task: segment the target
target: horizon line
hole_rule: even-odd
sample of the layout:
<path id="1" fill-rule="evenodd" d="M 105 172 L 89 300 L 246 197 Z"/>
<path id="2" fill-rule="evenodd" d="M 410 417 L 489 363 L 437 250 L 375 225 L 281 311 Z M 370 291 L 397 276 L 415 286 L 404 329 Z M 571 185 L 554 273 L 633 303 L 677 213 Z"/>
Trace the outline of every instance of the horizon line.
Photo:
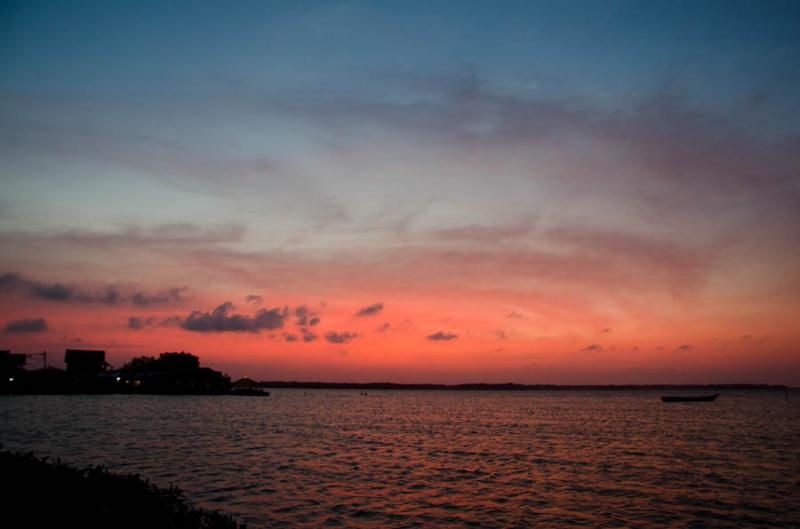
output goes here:
<path id="1" fill-rule="evenodd" d="M 358 382 L 287 381 L 271 380 L 258 381 L 251 378 L 259 387 L 283 389 L 401 389 L 457 390 L 482 389 L 536 390 L 595 389 L 623 390 L 630 389 L 665 389 L 672 388 L 701 389 L 705 388 L 728 389 L 771 390 L 782 389 L 800 389 L 800 386 L 790 386 L 785 384 L 747 383 L 742 382 L 730 383 L 681 384 L 669 383 L 641 384 L 552 384 L 538 383 L 532 384 L 509 382 L 498 383 L 480 382 L 451 384 L 437 383 Z"/>

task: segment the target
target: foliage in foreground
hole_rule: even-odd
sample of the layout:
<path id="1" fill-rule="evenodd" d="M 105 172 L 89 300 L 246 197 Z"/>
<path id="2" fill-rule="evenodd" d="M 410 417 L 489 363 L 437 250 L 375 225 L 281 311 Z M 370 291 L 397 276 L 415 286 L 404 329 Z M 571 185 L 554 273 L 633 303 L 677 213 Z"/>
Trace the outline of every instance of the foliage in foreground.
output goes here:
<path id="1" fill-rule="evenodd" d="M 18 520 L 19 527 L 38 528 L 52 528 L 59 527 L 139 529 L 143 528 L 164 529 L 244 529 L 228 514 L 196 508 L 186 501 L 181 490 L 175 487 L 160 488 L 134 474 L 114 474 L 99 466 L 77 469 L 59 461 L 1 450 L 0 457 L 4 493 L 0 502 L 6 519 Z"/>

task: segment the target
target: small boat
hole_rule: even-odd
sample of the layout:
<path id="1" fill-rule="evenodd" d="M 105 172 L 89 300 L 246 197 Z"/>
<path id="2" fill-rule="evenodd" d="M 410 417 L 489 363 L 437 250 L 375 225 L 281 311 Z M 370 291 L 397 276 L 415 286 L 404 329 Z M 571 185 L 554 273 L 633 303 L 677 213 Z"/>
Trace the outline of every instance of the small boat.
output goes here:
<path id="1" fill-rule="evenodd" d="M 688 396 L 662 396 L 661 398 L 662 402 L 711 402 L 717 399 L 719 394 L 711 394 L 713 395 L 695 396 L 696 397 Z"/>
<path id="2" fill-rule="evenodd" d="M 252 396 L 268 396 L 271 394 L 262 388 L 253 386 L 255 387 L 235 387 L 231 388 L 230 395 Z"/>

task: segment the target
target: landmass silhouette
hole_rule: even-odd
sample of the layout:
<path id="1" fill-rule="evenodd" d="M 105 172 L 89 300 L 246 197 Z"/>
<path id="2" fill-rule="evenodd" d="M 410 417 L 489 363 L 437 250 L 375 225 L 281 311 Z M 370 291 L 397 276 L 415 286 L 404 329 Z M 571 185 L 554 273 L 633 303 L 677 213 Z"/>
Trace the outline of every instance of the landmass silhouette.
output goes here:
<path id="1" fill-rule="evenodd" d="M 476 383 L 454 384 L 372 382 L 368 383 L 305 381 L 261 381 L 245 378 L 232 382 L 228 375 L 207 367 L 201 367 L 198 356 L 184 352 L 166 352 L 156 356 L 136 356 L 116 370 L 105 362 L 105 351 L 67 349 L 64 355 L 66 370 L 50 367 L 34 370 L 24 370 L 26 355 L 12 354 L 8 351 L 0 351 L 0 393 L 30 394 L 119 393 L 161 394 L 241 395 L 268 396 L 266 388 L 285 389 L 335 389 L 364 391 L 377 390 L 507 391 L 550 391 L 583 390 L 606 391 L 683 389 L 688 390 L 787 390 L 785 385 L 739 383 L 733 384 L 617 384 L 575 385 L 498 383 Z"/>
<path id="2" fill-rule="evenodd" d="M 34 528 L 79 527 L 86 529 L 139 529 L 145 527 L 157 529 L 245 529 L 246 525 L 238 523 L 231 515 L 222 512 L 197 508 L 186 500 L 182 491 L 176 487 L 161 488 L 134 474 L 118 474 L 110 472 L 99 466 L 93 466 L 82 469 L 66 465 L 60 461 L 0 449 L 0 468 L 3 468 L 4 480 L 9 486 L 4 493 L 5 514 L 21 526 Z"/>
<path id="3" fill-rule="evenodd" d="M 66 370 L 50 367 L 34 370 L 25 370 L 18 356 L 5 351 L 0 352 L 0 392 L 21 394 L 124 393 L 163 394 L 229 394 L 233 386 L 228 375 L 207 367 L 201 367 L 197 356 L 184 352 L 164 352 L 157 357 L 143 356 L 134 358 L 116 370 L 105 362 L 105 351 L 66 349 L 64 357 Z"/>

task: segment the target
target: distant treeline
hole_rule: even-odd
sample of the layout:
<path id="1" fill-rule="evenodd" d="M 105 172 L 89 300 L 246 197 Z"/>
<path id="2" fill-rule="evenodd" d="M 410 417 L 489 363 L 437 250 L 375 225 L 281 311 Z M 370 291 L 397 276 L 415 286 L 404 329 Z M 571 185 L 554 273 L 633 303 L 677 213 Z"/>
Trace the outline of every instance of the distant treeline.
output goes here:
<path id="1" fill-rule="evenodd" d="M 282 381 L 263 381 L 256 384 L 261 387 L 270 388 L 327 389 L 370 390 L 428 390 L 473 391 L 556 391 L 571 390 L 618 391 L 641 390 L 784 390 L 788 387 L 784 385 L 752 384 L 719 384 L 697 385 L 673 385 L 669 384 L 647 385 L 572 385 L 526 384 L 504 383 L 499 384 L 481 383 L 446 385 L 448 384 L 402 384 L 386 382 L 366 383 L 340 383 L 318 382 Z"/>

